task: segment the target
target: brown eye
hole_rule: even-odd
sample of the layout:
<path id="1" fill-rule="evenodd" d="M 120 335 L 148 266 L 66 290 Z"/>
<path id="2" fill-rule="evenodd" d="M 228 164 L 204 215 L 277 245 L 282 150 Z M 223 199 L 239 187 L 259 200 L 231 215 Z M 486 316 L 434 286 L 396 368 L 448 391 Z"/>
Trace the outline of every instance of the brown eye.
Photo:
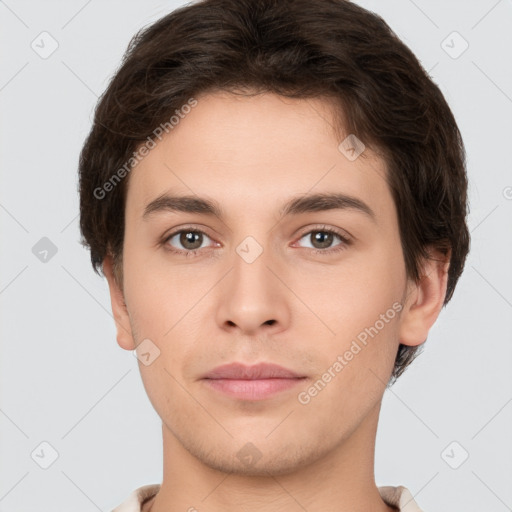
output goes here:
<path id="1" fill-rule="evenodd" d="M 194 231 L 183 231 L 180 235 L 179 240 L 182 245 L 185 249 L 194 250 L 200 248 L 202 244 L 202 233 Z"/>
<path id="2" fill-rule="evenodd" d="M 195 251 L 196 250 L 205 247 L 204 243 L 211 239 L 204 233 L 197 230 L 187 229 L 183 229 L 168 236 L 164 242 L 170 245 L 172 250 L 183 253 Z"/>
<path id="3" fill-rule="evenodd" d="M 346 237 L 332 229 L 320 229 L 312 230 L 303 234 L 299 241 L 300 246 L 311 249 L 314 252 L 319 254 L 322 253 L 328 254 L 340 250 L 344 249 L 351 244 L 351 241 Z M 335 242 L 337 238 L 338 243 Z"/>
<path id="4" fill-rule="evenodd" d="M 334 237 L 332 233 L 325 231 L 312 231 L 310 235 L 312 243 L 315 248 L 322 249 L 330 247 L 333 241 Z"/>

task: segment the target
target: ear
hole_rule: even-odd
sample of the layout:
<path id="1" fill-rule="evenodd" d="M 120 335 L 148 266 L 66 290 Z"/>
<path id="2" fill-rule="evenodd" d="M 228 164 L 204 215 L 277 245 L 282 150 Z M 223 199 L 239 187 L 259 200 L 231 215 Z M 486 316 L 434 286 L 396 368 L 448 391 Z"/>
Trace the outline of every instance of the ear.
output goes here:
<path id="1" fill-rule="evenodd" d="M 441 251 L 430 249 L 430 259 L 424 261 L 419 282 L 415 283 L 410 281 L 401 318 L 400 334 L 399 343 L 410 346 L 418 346 L 426 341 L 429 330 L 437 319 L 443 306 L 446 294 L 448 273 L 451 255 L 451 249 L 445 255 Z"/>
<path id="2" fill-rule="evenodd" d="M 117 331 L 117 341 L 120 347 L 126 350 L 135 350 L 135 345 L 128 313 L 123 294 L 114 274 L 113 267 L 113 258 L 109 255 L 103 260 L 103 272 L 108 282 L 110 292 L 111 304 Z"/>

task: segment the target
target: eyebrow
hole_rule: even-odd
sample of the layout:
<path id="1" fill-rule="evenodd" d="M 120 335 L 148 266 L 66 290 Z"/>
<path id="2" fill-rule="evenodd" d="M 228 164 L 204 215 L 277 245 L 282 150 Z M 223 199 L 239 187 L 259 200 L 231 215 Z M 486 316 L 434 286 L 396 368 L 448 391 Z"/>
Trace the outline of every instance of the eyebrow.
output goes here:
<path id="1" fill-rule="evenodd" d="M 279 214 L 283 216 L 297 215 L 303 213 L 324 211 L 337 209 L 342 210 L 353 210 L 363 213 L 375 222 L 376 218 L 375 212 L 364 202 L 356 197 L 340 193 L 317 193 L 291 199 L 280 209 Z M 210 216 L 215 216 L 222 220 L 224 216 L 222 208 L 218 202 L 196 196 L 175 196 L 165 193 L 148 203 L 141 217 L 145 220 L 159 212 L 174 212 L 195 213 Z"/>

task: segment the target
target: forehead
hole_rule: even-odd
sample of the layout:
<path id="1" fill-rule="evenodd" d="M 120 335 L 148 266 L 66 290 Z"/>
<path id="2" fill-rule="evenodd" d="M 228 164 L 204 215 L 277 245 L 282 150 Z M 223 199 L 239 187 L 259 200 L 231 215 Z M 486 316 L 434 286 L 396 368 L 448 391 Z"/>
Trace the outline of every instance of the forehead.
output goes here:
<path id="1" fill-rule="evenodd" d="M 391 198 L 385 178 L 385 163 L 367 147 L 361 156 L 352 161 L 338 146 L 348 134 L 336 135 L 333 105 L 331 101 L 319 98 L 305 99 L 292 99 L 268 93 L 254 96 L 242 96 L 221 92 L 198 96 L 195 107 L 184 110 L 172 130 L 159 141 L 130 173 L 127 200 L 127 215 L 141 216 L 148 203 L 163 193 L 206 196 L 220 202 L 228 214 L 230 208 L 239 215 L 245 212 L 261 213 L 261 209 L 278 211 L 292 196 L 323 192 L 339 192 L 358 197 L 365 202 L 371 203 L 374 210 L 389 210 Z"/>

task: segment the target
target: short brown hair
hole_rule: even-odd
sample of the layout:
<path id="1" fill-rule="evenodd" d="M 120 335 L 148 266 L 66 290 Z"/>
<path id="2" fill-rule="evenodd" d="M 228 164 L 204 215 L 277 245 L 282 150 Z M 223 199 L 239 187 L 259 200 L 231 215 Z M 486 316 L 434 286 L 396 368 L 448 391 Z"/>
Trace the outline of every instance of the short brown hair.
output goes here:
<path id="1" fill-rule="evenodd" d="M 469 248 L 469 232 L 466 224 L 467 206 L 467 183 L 464 145 L 453 115 L 438 86 L 432 81 L 410 49 L 403 44 L 381 17 L 345 0 L 202 0 L 179 8 L 136 34 L 129 45 L 121 65 L 97 105 L 93 125 L 80 155 L 80 225 L 83 245 L 90 248 L 93 269 L 98 272 L 106 255 L 112 255 L 116 269 L 122 269 L 126 189 L 128 177 L 112 182 L 112 176 L 123 177 L 136 149 L 193 96 L 219 90 L 233 92 L 242 90 L 274 93 L 294 98 L 326 97 L 334 99 L 340 108 L 339 122 L 346 134 L 352 133 L 383 157 L 387 167 L 387 180 L 397 209 L 400 234 L 407 275 L 417 281 L 421 278 L 421 260 L 429 257 L 428 248 L 433 247 L 451 256 L 445 304 L 449 301 L 462 271 Z M 400 344 L 392 377 L 396 380 L 417 354 L 418 348 Z M 108 195 L 104 185 L 110 182 Z"/>

